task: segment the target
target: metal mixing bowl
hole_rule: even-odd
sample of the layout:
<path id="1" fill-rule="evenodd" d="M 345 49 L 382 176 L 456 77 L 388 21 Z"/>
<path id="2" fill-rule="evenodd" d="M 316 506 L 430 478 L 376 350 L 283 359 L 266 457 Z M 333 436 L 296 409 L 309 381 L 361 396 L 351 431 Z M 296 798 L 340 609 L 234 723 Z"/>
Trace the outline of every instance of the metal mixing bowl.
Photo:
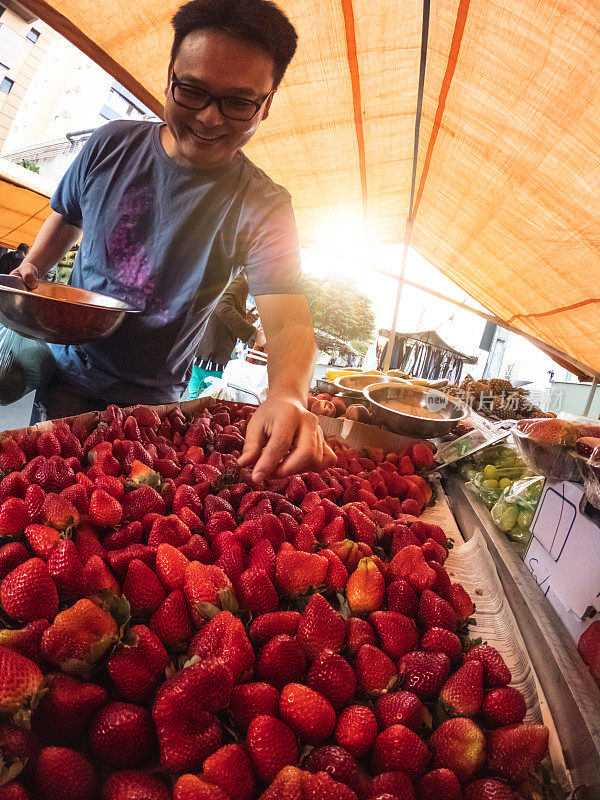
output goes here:
<path id="1" fill-rule="evenodd" d="M 341 376 L 334 380 L 334 384 L 338 389 L 354 396 L 362 398 L 363 389 L 367 386 L 384 382 L 389 383 L 391 382 L 410 385 L 408 381 L 400 378 L 392 378 L 385 375 L 369 374 L 359 374 L 357 375 L 351 375 Z"/>
<path id="2" fill-rule="evenodd" d="M 40 281 L 36 289 L 31 291 L 24 289 L 19 278 L 9 275 L 0 275 L 0 323 L 26 337 L 61 344 L 80 344 L 106 337 L 115 331 L 123 321 L 126 314 L 140 313 L 124 302 L 107 296 L 66 285 Z"/>
<path id="3" fill-rule="evenodd" d="M 418 387 L 390 381 L 368 385 L 363 390 L 363 394 L 376 421 L 396 433 L 413 437 L 430 439 L 440 437 L 451 431 L 458 423 L 468 415 L 468 409 L 460 405 L 452 398 L 439 391 L 424 387 Z M 391 400 L 398 401 L 406 404 L 414 409 L 414 413 L 391 409 L 383 404 Z M 419 409 L 425 410 L 429 416 L 420 416 Z"/>

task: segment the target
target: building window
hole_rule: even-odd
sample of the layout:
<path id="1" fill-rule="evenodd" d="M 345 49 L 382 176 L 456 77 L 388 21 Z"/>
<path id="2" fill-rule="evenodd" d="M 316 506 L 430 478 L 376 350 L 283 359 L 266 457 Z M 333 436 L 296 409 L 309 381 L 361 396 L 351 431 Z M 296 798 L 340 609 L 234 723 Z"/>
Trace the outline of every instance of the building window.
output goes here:
<path id="1" fill-rule="evenodd" d="M 32 28 L 26 35 L 26 39 L 32 42 L 32 43 L 36 43 L 40 35 L 40 33 L 36 30 Z"/>
<path id="2" fill-rule="evenodd" d="M 6 77 L 4 77 L 0 83 L 0 91 L 8 94 L 11 90 L 14 84 L 14 81 Z"/>

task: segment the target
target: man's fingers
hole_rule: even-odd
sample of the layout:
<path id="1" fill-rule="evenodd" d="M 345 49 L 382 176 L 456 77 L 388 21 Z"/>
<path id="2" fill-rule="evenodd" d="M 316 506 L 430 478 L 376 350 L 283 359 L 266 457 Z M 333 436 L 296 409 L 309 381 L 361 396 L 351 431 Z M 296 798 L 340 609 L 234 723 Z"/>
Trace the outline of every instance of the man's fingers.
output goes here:
<path id="1" fill-rule="evenodd" d="M 24 285 L 28 290 L 32 290 L 36 288 L 38 284 L 37 270 L 35 268 L 28 265 L 25 266 L 21 265 L 14 270 L 10 274 L 21 279 Z"/>
<path id="2" fill-rule="evenodd" d="M 314 428 L 310 425 L 304 425 L 300 430 L 293 449 L 290 453 L 282 462 L 274 473 L 274 477 L 283 477 L 310 469 L 320 469 L 323 458 L 323 449 L 324 443 L 322 434 L 319 428 Z"/>
<path id="3" fill-rule="evenodd" d="M 242 453 L 238 459 L 238 463 L 240 467 L 247 466 L 256 462 L 259 458 L 264 447 L 267 437 L 261 424 L 253 425 L 251 420 L 246 432 L 245 442 Z"/>
<path id="4" fill-rule="evenodd" d="M 286 456 L 290 449 L 294 432 L 288 429 L 282 428 L 277 425 L 272 432 L 269 438 L 268 442 L 255 466 L 253 473 L 253 480 L 258 482 L 271 475 L 284 457 Z"/>
<path id="5" fill-rule="evenodd" d="M 324 441 L 323 454 L 323 459 L 321 469 L 326 469 L 333 466 L 337 466 L 337 457 L 334 452 L 332 448 Z"/>

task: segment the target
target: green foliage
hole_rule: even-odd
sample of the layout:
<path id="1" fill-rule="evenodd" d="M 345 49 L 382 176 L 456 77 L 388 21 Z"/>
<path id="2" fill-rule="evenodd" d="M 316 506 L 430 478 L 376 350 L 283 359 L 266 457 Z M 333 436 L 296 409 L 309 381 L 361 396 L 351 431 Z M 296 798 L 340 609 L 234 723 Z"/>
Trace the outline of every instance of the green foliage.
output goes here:
<path id="1" fill-rule="evenodd" d="M 35 173 L 39 173 L 39 165 L 35 162 L 27 159 L 23 159 L 20 163 L 21 166 Z"/>
<path id="2" fill-rule="evenodd" d="M 373 339 L 375 324 L 375 318 L 370 298 L 360 292 L 346 279 L 329 275 L 320 278 L 306 274 L 303 279 L 303 287 L 313 318 L 314 326 L 349 343 L 363 354 Z"/>

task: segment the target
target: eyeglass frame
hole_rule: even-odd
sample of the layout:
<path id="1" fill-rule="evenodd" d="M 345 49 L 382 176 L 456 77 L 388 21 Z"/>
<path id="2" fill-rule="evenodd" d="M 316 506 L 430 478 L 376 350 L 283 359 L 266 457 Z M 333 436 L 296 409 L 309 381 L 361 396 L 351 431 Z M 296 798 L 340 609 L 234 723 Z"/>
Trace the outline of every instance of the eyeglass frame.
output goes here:
<path id="1" fill-rule="evenodd" d="M 246 98 L 229 95 L 216 95 L 201 87 L 196 87 L 190 84 L 180 81 L 172 69 L 172 75 L 170 83 L 172 97 L 175 104 L 188 110 L 197 111 L 202 111 L 212 104 L 215 103 L 221 115 L 225 118 L 233 121 L 248 122 L 252 120 L 258 113 L 265 102 L 275 93 L 276 89 L 272 89 L 261 101 L 257 101 Z M 229 116 L 223 112 L 221 104 L 225 100 L 241 100 L 247 103 L 253 104 L 256 108 L 252 116 L 246 119 L 242 119 Z M 206 103 L 199 108 L 193 108 L 185 105 L 177 101 L 175 97 L 175 88 L 178 86 L 205 93 L 208 98 Z"/>

